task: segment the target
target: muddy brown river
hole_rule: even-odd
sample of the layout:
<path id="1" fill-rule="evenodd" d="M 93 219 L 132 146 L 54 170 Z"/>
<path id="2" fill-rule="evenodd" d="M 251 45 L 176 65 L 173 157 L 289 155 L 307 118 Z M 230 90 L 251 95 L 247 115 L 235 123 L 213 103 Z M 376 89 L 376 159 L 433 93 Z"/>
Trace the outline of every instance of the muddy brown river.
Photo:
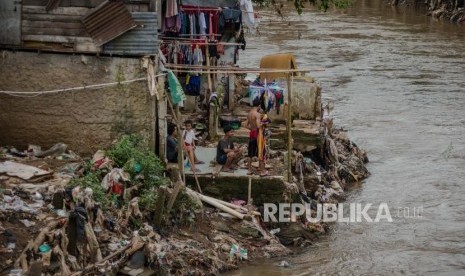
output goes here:
<path id="1" fill-rule="evenodd" d="M 300 68 L 325 67 L 326 71 L 313 74 L 322 85 L 325 100 L 333 100 L 335 105 L 334 114 L 336 125 L 347 129 L 351 138 L 368 152 L 370 160 L 368 167 L 373 175 L 350 192 L 348 202 L 381 204 L 388 203 L 394 222 L 336 224 L 331 232 L 313 246 L 294 256 L 251 263 L 230 275 L 307 275 L 311 274 L 372 275 L 402 274 L 435 275 L 464 275 L 465 271 L 465 33 L 465 26 L 458 26 L 445 22 L 436 22 L 422 13 L 409 11 L 408 15 L 401 9 L 395 9 L 384 5 L 382 0 L 360 1 L 348 11 L 324 13 L 309 10 L 301 16 L 291 12 L 287 14 L 287 22 L 278 19 L 273 11 L 261 11 L 261 36 L 247 38 L 247 50 L 239 61 L 241 66 L 257 67 L 262 55 L 280 52 L 294 52 Z M 283 259 L 292 265 L 285 269 L 276 265 Z M 413 217 L 413 209 L 423 207 L 421 216 Z"/>

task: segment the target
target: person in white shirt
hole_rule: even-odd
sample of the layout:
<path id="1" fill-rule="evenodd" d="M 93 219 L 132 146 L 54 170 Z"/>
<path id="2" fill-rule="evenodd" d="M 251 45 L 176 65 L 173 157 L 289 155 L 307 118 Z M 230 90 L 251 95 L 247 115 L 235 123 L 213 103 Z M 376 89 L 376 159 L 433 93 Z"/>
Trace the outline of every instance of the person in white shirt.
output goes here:
<path id="1" fill-rule="evenodd" d="M 193 130 L 192 125 L 192 121 L 190 120 L 186 120 L 185 123 L 185 129 L 183 132 L 183 144 L 184 148 L 187 153 L 191 167 L 191 170 L 195 172 L 200 172 L 200 170 L 196 168 L 195 164 L 204 164 L 204 162 L 197 159 L 196 155 L 195 154 L 195 147 L 196 149 L 195 140 L 196 140 L 194 128 Z"/>

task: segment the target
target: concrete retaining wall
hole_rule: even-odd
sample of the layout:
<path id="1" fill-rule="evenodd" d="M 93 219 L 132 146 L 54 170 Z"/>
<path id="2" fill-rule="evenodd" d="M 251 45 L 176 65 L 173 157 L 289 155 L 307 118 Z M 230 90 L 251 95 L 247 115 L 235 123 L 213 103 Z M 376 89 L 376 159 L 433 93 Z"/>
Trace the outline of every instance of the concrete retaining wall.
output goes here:
<path id="1" fill-rule="evenodd" d="M 145 81 L 141 81 L 125 85 L 120 85 L 99 89 L 90 89 L 29 97 L 18 97 L 0 94 L 0 145 L 13 145 L 23 149 L 30 143 L 36 144 L 46 148 L 58 142 L 68 143 L 69 148 L 79 153 L 92 153 L 98 148 L 106 147 L 122 133 L 141 133 L 145 135 L 152 133 L 152 119 L 154 115 L 150 96 L 147 90 L 147 85 Z M 127 80 L 144 77 L 144 73 L 140 68 L 140 61 L 136 58 L 103 57 L 59 54 L 3 51 L 0 57 L 0 90 L 25 91 L 40 91 Z"/>

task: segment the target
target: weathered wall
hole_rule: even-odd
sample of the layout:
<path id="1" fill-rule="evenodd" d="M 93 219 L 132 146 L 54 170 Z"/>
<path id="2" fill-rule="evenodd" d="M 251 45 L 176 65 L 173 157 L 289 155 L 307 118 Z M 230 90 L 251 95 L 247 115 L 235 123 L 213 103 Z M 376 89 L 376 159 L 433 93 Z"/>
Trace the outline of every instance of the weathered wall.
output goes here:
<path id="1" fill-rule="evenodd" d="M 60 141 L 68 144 L 70 149 L 80 153 L 92 153 L 95 149 L 107 146 L 122 133 L 141 132 L 147 136 L 151 133 L 153 113 L 150 95 L 147 90 L 147 85 L 145 81 L 141 81 L 129 84 L 114 86 L 101 89 L 90 89 L 25 98 L 0 94 L 0 145 L 13 145 L 19 147 L 26 147 L 30 142 L 47 148 Z M 131 58 L 100 57 L 75 55 L 4 51 L 0 58 L 0 90 L 25 91 L 40 91 L 127 80 L 143 77 L 139 59 Z"/>

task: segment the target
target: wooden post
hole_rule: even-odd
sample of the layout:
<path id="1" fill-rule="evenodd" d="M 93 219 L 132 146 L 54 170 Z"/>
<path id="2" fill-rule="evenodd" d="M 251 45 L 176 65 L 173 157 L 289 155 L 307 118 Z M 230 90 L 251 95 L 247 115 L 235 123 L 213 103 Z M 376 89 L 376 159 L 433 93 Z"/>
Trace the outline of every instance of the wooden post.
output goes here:
<path id="1" fill-rule="evenodd" d="M 178 133 L 178 140 L 177 138 L 178 146 L 178 161 L 179 171 L 180 171 L 182 175 L 182 179 L 185 184 L 185 174 L 183 160 L 183 140 L 181 128 L 182 124 L 181 121 L 181 117 L 179 109 L 179 107 L 177 104 L 176 109 L 176 117 Z"/>
<path id="2" fill-rule="evenodd" d="M 169 213 L 172 208 L 177 197 L 179 193 L 185 186 L 184 182 L 180 180 L 178 180 L 174 185 L 174 187 L 171 195 L 170 196 L 167 206 L 167 212 Z"/>
<path id="3" fill-rule="evenodd" d="M 166 116 L 167 112 L 166 107 L 166 98 L 164 97 L 158 101 L 158 117 L 159 139 L 159 156 L 161 160 L 165 160 L 166 156 L 166 138 L 168 134 L 167 131 L 167 127 Z"/>
<path id="4" fill-rule="evenodd" d="M 180 121 L 181 119 L 180 111 L 179 110 L 179 106 L 176 106 L 176 109 L 174 109 L 173 105 L 168 95 L 167 97 L 167 101 L 173 114 L 176 124 L 178 133 L 178 137 L 177 141 L 178 143 L 178 165 L 179 171 L 183 178 L 184 183 L 185 181 L 185 177 L 183 161 L 183 149 L 184 149 L 183 145 L 181 127 L 182 126 Z"/>
<path id="5" fill-rule="evenodd" d="M 210 91 L 211 94 L 213 90 L 213 88 L 212 81 L 210 73 L 210 62 L 209 49 L 209 45 L 207 39 L 205 40 L 206 54 L 206 64 L 208 68 L 207 71 L 208 88 Z M 207 102 L 210 95 L 207 95 Z"/>
<path id="6" fill-rule="evenodd" d="M 157 117 L 159 116 L 157 106 L 157 102 L 156 97 L 152 96 L 151 99 L 152 115 L 153 113 L 152 120 L 152 129 L 151 138 L 152 142 L 151 145 L 151 149 L 154 153 L 156 156 L 156 152 L 157 146 L 156 148 L 157 140 Z M 160 159 L 163 160 L 165 159 Z"/>
<path id="7" fill-rule="evenodd" d="M 217 135 L 215 124 L 217 115 L 217 108 L 216 104 L 212 103 L 209 103 L 209 135 L 210 139 L 214 139 Z"/>
<path id="8" fill-rule="evenodd" d="M 288 152 L 287 159 L 287 178 L 288 182 L 292 182 L 292 110 L 291 106 L 292 102 L 291 91 L 290 72 L 287 76 L 288 98 L 287 119 L 287 148 Z"/>
<path id="9" fill-rule="evenodd" d="M 213 85 L 211 76 L 210 71 L 210 62 L 209 49 L 209 45 L 207 40 L 205 40 L 206 52 L 206 58 L 207 72 L 208 90 L 211 92 L 206 94 L 206 101 L 209 106 L 209 133 L 210 139 L 214 139 L 217 135 L 217 117 L 216 111 L 219 107 L 212 106 L 209 102 L 210 95 L 213 93 Z"/>
<path id="10" fill-rule="evenodd" d="M 251 205 L 252 204 L 251 191 L 252 179 L 249 175 L 248 182 L 248 201 L 247 205 Z"/>
<path id="11" fill-rule="evenodd" d="M 235 87 L 235 83 L 236 75 L 234 74 L 232 74 L 228 76 L 228 93 L 229 97 L 228 102 L 229 106 L 229 110 L 233 111 L 235 106 L 234 97 Z"/>

